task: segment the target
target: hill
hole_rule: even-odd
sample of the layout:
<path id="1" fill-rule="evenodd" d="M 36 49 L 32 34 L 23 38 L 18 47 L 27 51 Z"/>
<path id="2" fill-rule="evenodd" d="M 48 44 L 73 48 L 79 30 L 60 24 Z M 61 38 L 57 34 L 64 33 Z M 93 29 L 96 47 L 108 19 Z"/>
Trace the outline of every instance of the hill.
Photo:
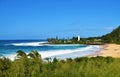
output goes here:
<path id="1" fill-rule="evenodd" d="M 120 44 L 120 26 L 118 27 L 111 32 L 107 34 L 102 36 L 101 39 L 106 43 L 115 43 Z"/>
<path id="2" fill-rule="evenodd" d="M 74 37 L 70 39 L 64 39 L 52 38 L 48 38 L 48 42 L 52 44 L 93 44 L 97 45 L 107 43 L 113 43 L 120 44 L 120 26 L 119 26 L 111 32 L 107 34 L 100 37 L 91 37 L 85 38 L 81 38 L 79 42 L 77 37 Z"/>

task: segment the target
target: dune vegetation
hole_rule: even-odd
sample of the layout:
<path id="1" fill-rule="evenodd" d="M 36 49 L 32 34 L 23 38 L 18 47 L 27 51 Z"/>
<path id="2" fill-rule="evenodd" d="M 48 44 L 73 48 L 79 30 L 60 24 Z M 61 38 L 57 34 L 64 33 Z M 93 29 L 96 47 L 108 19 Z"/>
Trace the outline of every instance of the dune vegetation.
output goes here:
<path id="1" fill-rule="evenodd" d="M 89 57 L 83 57 L 79 58 L 79 57 L 74 59 L 68 58 L 65 60 L 59 60 L 55 58 L 54 58 L 52 62 L 50 58 L 41 59 L 41 58 L 40 54 L 36 51 L 35 50 L 31 52 L 27 55 L 27 54 L 20 50 L 18 52 L 17 50 L 17 55 L 14 61 L 12 61 L 9 59 L 5 57 L 1 57 L 0 60 L 0 77 L 120 77 L 120 72 L 119 74 L 120 68 L 120 58 L 104 57 L 99 56 L 97 57 L 93 57 L 87 58 Z"/>

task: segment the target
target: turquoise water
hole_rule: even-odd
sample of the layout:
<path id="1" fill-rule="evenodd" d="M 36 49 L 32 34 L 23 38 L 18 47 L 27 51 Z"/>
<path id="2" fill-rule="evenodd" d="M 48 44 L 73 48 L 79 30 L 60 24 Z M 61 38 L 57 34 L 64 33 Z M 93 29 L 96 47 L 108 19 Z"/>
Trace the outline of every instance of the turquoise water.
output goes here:
<path id="1" fill-rule="evenodd" d="M 45 40 L 1 40 L 0 43 L 0 55 L 5 56 L 9 58 L 14 59 L 14 58 L 16 55 L 16 51 L 18 50 L 22 50 L 26 52 L 27 53 L 28 53 L 32 50 L 36 50 L 41 54 L 42 58 L 49 57 L 56 57 L 62 59 L 71 57 L 72 58 L 76 57 L 80 57 L 94 53 L 95 51 L 99 49 L 99 46 L 90 46 L 86 45 L 74 44 L 42 44 L 46 42 Z"/>

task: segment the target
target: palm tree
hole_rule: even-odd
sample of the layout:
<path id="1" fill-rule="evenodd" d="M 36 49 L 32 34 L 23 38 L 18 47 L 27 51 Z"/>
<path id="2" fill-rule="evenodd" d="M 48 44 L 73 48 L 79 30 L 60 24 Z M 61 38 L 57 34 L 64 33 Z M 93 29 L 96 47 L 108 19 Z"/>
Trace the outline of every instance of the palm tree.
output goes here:
<path id="1" fill-rule="evenodd" d="M 41 55 L 35 50 L 32 51 L 27 55 L 31 57 L 29 58 L 36 59 L 41 59 Z"/>
<path id="2" fill-rule="evenodd" d="M 18 59 L 23 58 L 21 59 L 26 58 L 27 58 L 27 56 L 25 52 L 21 50 L 18 50 L 17 53 L 17 57 Z"/>

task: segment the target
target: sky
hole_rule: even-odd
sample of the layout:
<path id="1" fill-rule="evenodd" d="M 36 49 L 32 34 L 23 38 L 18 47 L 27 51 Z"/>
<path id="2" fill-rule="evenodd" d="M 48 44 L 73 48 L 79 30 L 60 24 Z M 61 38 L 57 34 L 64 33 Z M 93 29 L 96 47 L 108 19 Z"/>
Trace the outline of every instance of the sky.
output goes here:
<path id="1" fill-rule="evenodd" d="M 0 39 L 5 40 L 11 39 L 9 40 L 16 39 L 44 39 L 52 37 L 67 38 L 71 38 L 71 37 L 80 35 L 81 37 L 85 37 L 100 36 L 104 35 L 110 32 L 114 29 L 120 25 L 120 0 L 0 0 Z"/>

